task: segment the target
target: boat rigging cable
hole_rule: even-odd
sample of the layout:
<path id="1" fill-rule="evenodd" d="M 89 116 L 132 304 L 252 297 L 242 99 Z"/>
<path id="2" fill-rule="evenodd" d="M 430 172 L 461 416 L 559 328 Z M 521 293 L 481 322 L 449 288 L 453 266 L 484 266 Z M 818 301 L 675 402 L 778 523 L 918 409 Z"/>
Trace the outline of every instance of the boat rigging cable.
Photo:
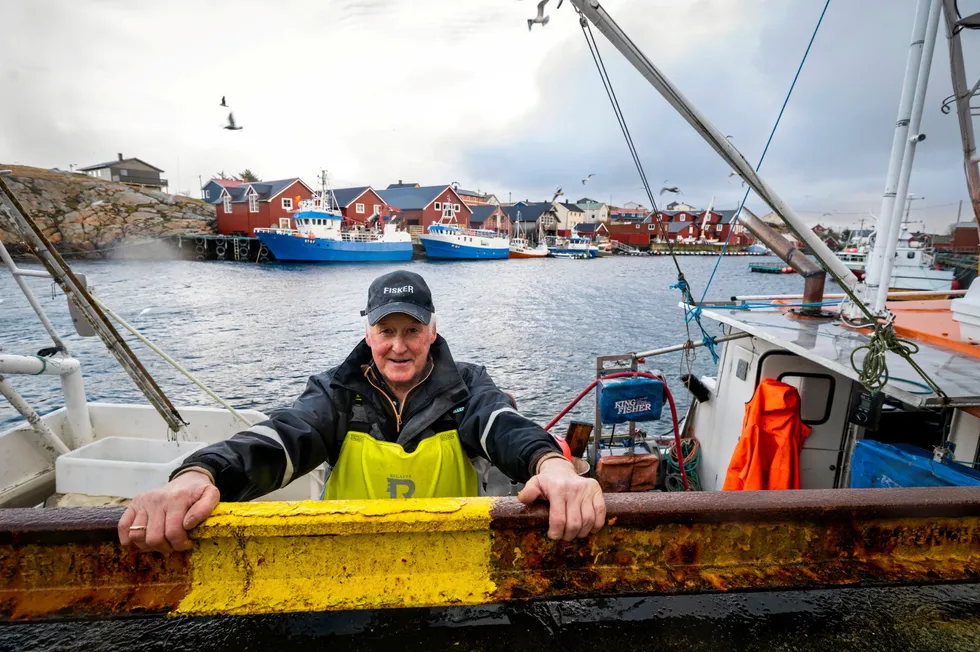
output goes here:
<path id="1" fill-rule="evenodd" d="M 913 343 L 898 337 L 893 328 L 894 313 L 884 317 L 876 316 L 858 296 L 834 266 L 821 258 L 820 252 L 814 250 L 814 255 L 824 268 L 839 285 L 850 300 L 868 319 L 864 326 L 875 329 L 867 345 L 856 348 L 854 352 L 866 350 L 866 354 L 859 367 L 852 353 L 851 361 L 862 385 L 875 392 L 880 391 L 888 381 L 888 373 L 886 355 L 889 351 L 906 360 L 932 390 L 944 399 L 949 399 L 946 394 L 911 357 L 919 348 Z M 644 170 L 596 43 L 590 22 L 578 4 L 574 3 L 582 30 L 650 202 L 661 233 L 666 232 L 657 212 L 657 207 Z M 659 72 L 654 69 L 659 81 L 663 82 L 664 88 L 656 87 L 719 154 L 735 167 L 724 146 L 708 126 Z M 678 282 L 670 287 L 682 290 L 687 307 L 684 322 L 695 321 L 701 331 L 704 344 L 717 364 L 719 357 L 714 348 L 714 338 L 708 335 L 700 319 L 702 306 L 695 302 L 669 238 L 665 237 L 668 249 L 678 272 Z M 778 198 L 763 184 L 758 188 L 751 178 L 746 180 L 749 187 L 746 192 L 755 189 L 762 199 L 771 206 Z M 821 24 L 827 8 L 828 0 L 811 38 L 811 45 Z M 591 6 L 596 12 L 603 11 L 597 1 Z M 810 49 L 809 44 L 800 65 L 801 70 Z M 629 48 L 639 52 L 635 45 L 628 41 Z M 603 18 L 612 24 L 611 17 L 606 13 Z M 789 224 L 791 230 L 799 237 L 793 225 Z M 790 94 L 796 82 L 795 77 Z"/>
<path id="2" fill-rule="evenodd" d="M 589 23 L 585 17 L 580 15 L 580 25 L 622 132 L 648 198 L 651 203 L 652 214 L 658 225 L 660 233 L 665 239 L 669 253 L 677 271 L 677 283 L 669 287 L 681 290 L 685 305 L 694 305 L 694 299 L 669 237 L 669 232 L 660 218 L 656 203 L 644 169 L 631 135 L 603 61 Z M 685 325 L 688 330 L 688 341 L 691 341 L 689 323 L 694 320 L 701 332 L 703 345 L 708 350 L 716 364 L 719 360 L 719 356 L 715 349 L 715 339 L 707 333 L 700 319 L 700 307 L 694 310 L 688 309 L 685 314 Z"/>

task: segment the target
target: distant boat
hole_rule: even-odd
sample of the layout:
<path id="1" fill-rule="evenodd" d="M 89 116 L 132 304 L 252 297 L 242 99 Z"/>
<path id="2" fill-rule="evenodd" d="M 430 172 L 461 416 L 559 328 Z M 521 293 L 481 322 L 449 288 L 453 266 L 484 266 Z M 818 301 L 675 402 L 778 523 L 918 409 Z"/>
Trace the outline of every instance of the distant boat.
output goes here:
<path id="1" fill-rule="evenodd" d="M 907 226 L 903 224 L 896 250 L 889 287 L 893 290 L 936 291 L 951 289 L 955 275 L 954 270 L 944 270 L 936 267 L 932 254 L 923 247 L 916 246 L 911 242 Z M 864 245 L 859 247 L 848 247 L 837 255 L 839 259 L 861 279 L 864 275 L 870 246 Z"/>
<path id="2" fill-rule="evenodd" d="M 576 236 L 563 237 L 557 236 L 552 236 L 547 239 L 549 251 L 553 257 L 564 258 L 585 259 L 596 258 L 599 252 L 598 247 L 592 244 L 589 239 Z"/>
<path id="3" fill-rule="evenodd" d="M 509 256 L 510 238 L 487 229 L 465 229 L 460 226 L 454 216 L 450 217 L 445 216 L 428 227 L 427 233 L 418 236 L 425 250 L 427 257 L 431 259 L 463 259 L 467 260 L 486 259 L 503 259 Z"/>
<path id="4" fill-rule="evenodd" d="M 533 258 L 541 258 L 548 257 L 550 253 L 548 246 L 541 240 L 539 232 L 539 243 L 533 247 L 531 242 L 524 235 L 519 226 L 517 237 L 512 238 L 510 242 L 509 253 L 510 258 L 526 259 Z"/>
<path id="5" fill-rule="evenodd" d="M 350 262 L 411 261 L 413 251 L 411 235 L 407 232 L 399 229 L 395 218 L 385 224 L 383 215 L 373 214 L 365 224 L 345 226 L 343 215 L 326 207 L 332 194 L 326 186 L 325 175 L 319 197 L 300 202 L 299 208 L 291 217 L 294 228 L 288 226 L 255 229 L 255 234 L 279 262 Z"/>

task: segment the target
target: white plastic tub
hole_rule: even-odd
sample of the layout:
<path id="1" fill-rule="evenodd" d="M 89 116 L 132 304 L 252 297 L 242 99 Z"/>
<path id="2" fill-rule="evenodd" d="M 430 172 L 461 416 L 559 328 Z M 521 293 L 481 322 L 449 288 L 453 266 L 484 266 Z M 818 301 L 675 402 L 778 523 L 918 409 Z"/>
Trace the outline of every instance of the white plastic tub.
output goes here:
<path id="1" fill-rule="evenodd" d="M 980 343 L 980 283 L 975 279 L 964 298 L 954 299 L 951 303 L 951 309 L 953 313 L 953 319 L 960 323 L 961 340 L 973 343 Z"/>
<path id="2" fill-rule="evenodd" d="M 133 497 L 140 493 L 166 485 L 170 475 L 189 454 L 207 445 L 203 442 L 174 442 L 162 440 L 117 437 L 106 437 L 60 456 L 56 461 L 56 493 L 77 493 L 96 496 Z"/>

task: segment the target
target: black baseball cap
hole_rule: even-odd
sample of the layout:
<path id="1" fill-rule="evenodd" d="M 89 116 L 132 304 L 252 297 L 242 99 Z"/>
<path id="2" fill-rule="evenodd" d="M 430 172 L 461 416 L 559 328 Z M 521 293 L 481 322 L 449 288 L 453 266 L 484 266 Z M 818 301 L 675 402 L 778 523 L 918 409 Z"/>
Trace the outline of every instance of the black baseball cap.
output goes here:
<path id="1" fill-rule="evenodd" d="M 381 276 L 374 280 L 368 289 L 368 300 L 366 309 L 361 311 L 361 316 L 367 316 L 369 325 L 373 325 L 386 316 L 395 313 L 404 313 L 425 324 L 429 324 L 434 310 L 430 291 L 422 276 L 412 272 L 399 270 Z"/>

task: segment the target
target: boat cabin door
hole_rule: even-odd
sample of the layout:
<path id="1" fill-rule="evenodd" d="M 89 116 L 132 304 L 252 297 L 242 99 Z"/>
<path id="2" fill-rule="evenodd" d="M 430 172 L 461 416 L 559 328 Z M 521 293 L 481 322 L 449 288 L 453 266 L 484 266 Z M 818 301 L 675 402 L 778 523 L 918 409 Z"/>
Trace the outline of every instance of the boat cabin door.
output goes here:
<path id="1" fill-rule="evenodd" d="M 848 427 L 848 413 L 853 381 L 806 358 L 786 350 L 774 348 L 761 354 L 757 365 L 756 386 L 762 378 L 772 378 L 796 387 L 801 397 L 801 419 L 813 430 L 805 441 L 801 457 L 801 489 L 833 488 L 845 485 L 840 477 Z"/>

